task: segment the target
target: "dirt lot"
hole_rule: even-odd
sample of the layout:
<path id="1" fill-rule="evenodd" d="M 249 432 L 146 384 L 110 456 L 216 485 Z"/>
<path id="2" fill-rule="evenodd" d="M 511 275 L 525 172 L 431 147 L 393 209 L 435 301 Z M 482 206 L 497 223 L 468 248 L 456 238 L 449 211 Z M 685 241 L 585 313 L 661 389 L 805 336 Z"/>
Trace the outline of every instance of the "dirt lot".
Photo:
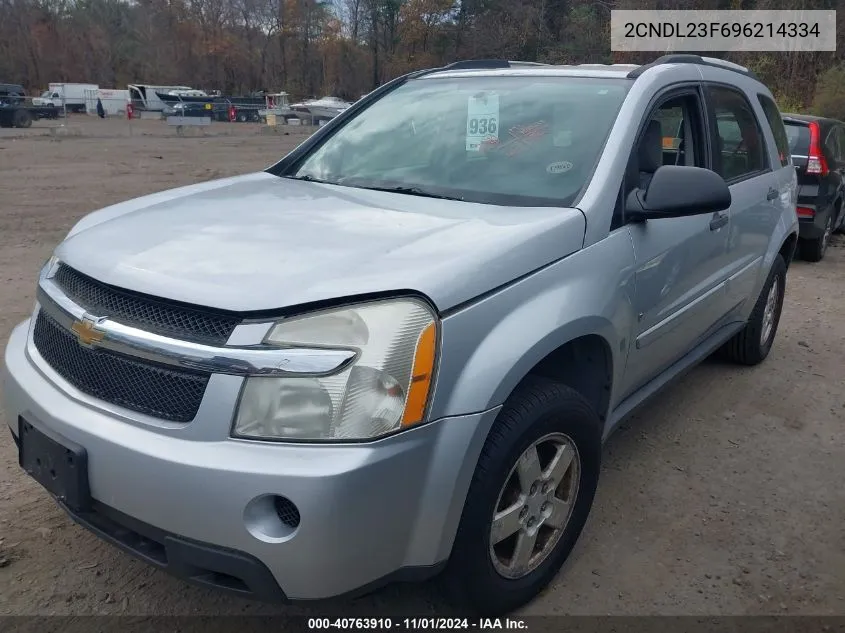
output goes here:
<path id="1" fill-rule="evenodd" d="M 602 479 L 593 514 L 569 564 L 551 588 L 523 612 L 527 614 L 792 614 L 845 615 L 845 462 L 843 369 L 845 249 L 841 239 L 822 264 L 793 263 L 778 339 L 769 360 L 756 369 L 740 369 L 710 361 L 667 390 L 608 442 Z M 174 186 L 261 169 L 302 140 L 304 129 L 287 136 L 260 134 L 257 125 L 217 124 L 201 137 L 182 138 L 159 122 L 137 121 L 130 132 L 126 121 L 72 120 L 81 136 L 48 136 L 43 126 L 24 131 L 3 130 L 0 141 L 0 338 L 5 341 L 13 325 L 27 316 L 33 304 L 36 273 L 55 245 L 82 215 L 103 205 Z M 381 615 L 448 611 L 433 586 L 396 586 L 358 600 L 309 606 L 275 607 L 252 603 L 191 587 L 128 557 L 70 522 L 40 487 L 21 474 L 10 435 L 0 431 L 0 614 L 236 614 Z"/>

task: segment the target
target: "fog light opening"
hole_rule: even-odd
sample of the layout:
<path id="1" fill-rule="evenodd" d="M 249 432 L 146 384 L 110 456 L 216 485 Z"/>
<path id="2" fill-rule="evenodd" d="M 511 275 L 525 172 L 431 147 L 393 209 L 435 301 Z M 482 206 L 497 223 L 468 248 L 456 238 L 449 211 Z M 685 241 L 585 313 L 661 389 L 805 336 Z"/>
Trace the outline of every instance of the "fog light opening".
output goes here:
<path id="1" fill-rule="evenodd" d="M 275 510 L 280 521 L 289 528 L 294 529 L 298 527 L 301 519 L 299 511 L 293 502 L 285 497 L 274 495 L 273 497 Z"/>
<path id="2" fill-rule="evenodd" d="M 275 543 L 286 541 L 294 535 L 301 521 L 301 516 L 298 508 L 291 500 L 281 495 L 265 494 L 251 500 L 247 505 L 244 511 L 244 522 L 246 528 L 252 536 L 261 541 Z"/>

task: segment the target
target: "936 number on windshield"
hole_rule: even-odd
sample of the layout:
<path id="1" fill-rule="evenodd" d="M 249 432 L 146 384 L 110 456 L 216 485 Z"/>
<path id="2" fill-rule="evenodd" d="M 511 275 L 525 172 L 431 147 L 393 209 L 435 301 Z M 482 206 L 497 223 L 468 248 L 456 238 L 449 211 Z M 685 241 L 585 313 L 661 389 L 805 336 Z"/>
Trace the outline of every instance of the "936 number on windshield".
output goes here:
<path id="1" fill-rule="evenodd" d="M 493 116 L 489 117 L 473 117 L 468 119 L 467 128 L 468 134 L 472 136 L 481 135 L 496 135 L 498 128 L 497 118 Z"/>

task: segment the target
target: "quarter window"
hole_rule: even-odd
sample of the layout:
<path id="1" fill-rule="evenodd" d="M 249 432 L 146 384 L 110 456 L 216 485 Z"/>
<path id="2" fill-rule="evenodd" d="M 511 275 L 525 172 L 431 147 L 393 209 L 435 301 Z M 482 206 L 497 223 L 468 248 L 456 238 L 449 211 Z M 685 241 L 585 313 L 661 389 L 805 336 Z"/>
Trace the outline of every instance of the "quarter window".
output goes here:
<path id="1" fill-rule="evenodd" d="M 835 161 L 838 159 L 840 152 L 839 140 L 836 133 L 837 129 L 836 127 L 832 127 L 828 135 L 824 145 L 826 157 L 831 158 Z"/>
<path id="2" fill-rule="evenodd" d="M 789 142 L 780 112 L 774 102 L 768 97 L 764 95 L 758 95 L 758 99 L 771 129 L 774 137 L 781 166 L 787 166 L 790 162 L 790 151 Z"/>
<path id="3" fill-rule="evenodd" d="M 719 87 L 710 87 L 710 97 L 716 122 L 715 136 L 716 146 L 714 169 L 727 181 L 738 181 L 763 171 L 769 166 L 765 155 L 766 149 L 757 119 L 750 105 L 743 95 L 733 90 Z"/>
<path id="4" fill-rule="evenodd" d="M 834 155 L 834 159 L 837 165 L 842 165 L 845 161 L 845 129 L 839 125 L 834 128 L 834 134 L 836 141 L 836 151 Z"/>

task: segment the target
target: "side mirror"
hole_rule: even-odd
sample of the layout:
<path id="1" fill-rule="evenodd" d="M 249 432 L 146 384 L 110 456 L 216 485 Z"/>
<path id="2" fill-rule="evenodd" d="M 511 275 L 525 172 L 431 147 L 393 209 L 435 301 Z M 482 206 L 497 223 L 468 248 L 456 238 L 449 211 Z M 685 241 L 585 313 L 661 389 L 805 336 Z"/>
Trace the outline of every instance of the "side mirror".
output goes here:
<path id="1" fill-rule="evenodd" d="M 625 212 L 633 220 L 641 220 L 689 216 L 716 212 L 728 209 L 732 200 L 730 191 L 724 179 L 713 171 L 699 167 L 666 165 L 657 168 L 646 190 L 636 189 L 627 196 Z"/>

